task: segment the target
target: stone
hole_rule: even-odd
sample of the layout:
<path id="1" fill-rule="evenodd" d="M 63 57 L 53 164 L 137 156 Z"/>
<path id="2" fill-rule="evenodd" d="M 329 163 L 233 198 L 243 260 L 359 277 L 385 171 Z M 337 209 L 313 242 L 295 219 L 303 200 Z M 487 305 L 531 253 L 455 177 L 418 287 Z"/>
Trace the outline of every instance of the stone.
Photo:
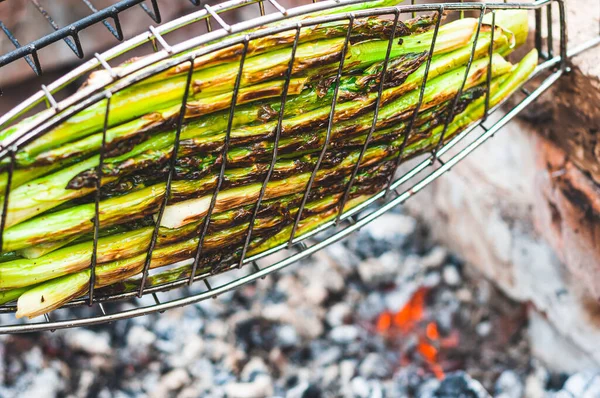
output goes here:
<path id="1" fill-rule="evenodd" d="M 343 385 L 349 383 L 356 373 L 357 361 L 348 359 L 349 360 L 343 360 L 340 364 L 340 380 Z"/>
<path id="2" fill-rule="evenodd" d="M 446 284 L 450 286 L 456 286 L 460 283 L 461 279 L 461 278 L 460 274 L 455 265 L 449 264 L 445 266 L 444 266 L 442 274 L 443 275 L 443 279 Z"/>
<path id="3" fill-rule="evenodd" d="M 425 287 L 432 288 L 436 286 L 441 282 L 442 278 L 439 272 L 435 271 L 431 271 L 433 272 L 428 272 L 424 275 L 423 279 L 422 284 Z"/>
<path id="4" fill-rule="evenodd" d="M 278 343 L 281 347 L 285 348 L 294 347 L 298 345 L 300 341 L 298 334 L 294 327 L 291 325 L 281 325 L 277 330 L 277 337 Z"/>
<path id="5" fill-rule="evenodd" d="M 346 319 L 350 318 L 352 314 L 352 310 L 350 306 L 344 302 L 338 302 L 329 308 L 326 316 L 326 320 L 328 324 L 332 327 L 340 326 L 344 324 Z"/>
<path id="6" fill-rule="evenodd" d="M 524 390 L 523 384 L 519 377 L 514 371 L 510 370 L 505 370 L 501 374 L 496 381 L 495 386 L 495 398 L 522 398 Z"/>
<path id="7" fill-rule="evenodd" d="M 360 364 L 358 368 L 358 374 L 367 379 L 376 378 L 381 379 L 386 378 L 389 374 L 389 368 L 384 358 L 380 355 L 376 353 L 369 353 L 363 360 Z"/>
<path id="8" fill-rule="evenodd" d="M 76 328 L 74 329 L 70 329 L 64 332 L 63 337 L 65 344 L 71 348 L 72 350 L 79 351 L 94 355 L 104 355 L 106 356 L 111 355 L 112 351 L 110 337 L 106 332 L 94 332 L 90 330 L 81 328 Z"/>
<path id="9" fill-rule="evenodd" d="M 421 258 L 421 263 L 424 269 L 433 268 L 437 268 L 441 266 L 448 256 L 448 250 L 441 246 L 437 246 L 430 250 L 427 254 Z"/>
<path id="10" fill-rule="evenodd" d="M 173 356 L 171 362 L 172 366 L 177 367 L 186 367 L 198 360 L 202 355 L 204 351 L 205 347 L 205 340 L 199 336 L 195 335 L 191 335 L 186 338 L 181 350 L 177 355 Z"/>
<path id="11" fill-rule="evenodd" d="M 445 379 L 441 381 L 435 393 L 435 398 L 453 398 L 458 397 L 481 398 L 491 398 L 490 394 L 485 389 L 478 381 L 472 378 L 467 374 L 461 371 L 447 374 Z"/>
<path id="12" fill-rule="evenodd" d="M 226 337 L 229 329 L 226 323 L 218 319 L 214 319 L 207 323 L 204 332 L 206 336 L 222 339 Z"/>
<path id="13" fill-rule="evenodd" d="M 310 388 L 310 384 L 307 382 L 303 382 L 299 383 L 293 387 L 287 390 L 285 397 L 288 398 L 303 398 L 305 395 L 306 391 Z"/>
<path id="14" fill-rule="evenodd" d="M 153 344 L 156 340 L 156 335 L 152 332 L 144 327 L 139 325 L 134 325 L 129 331 L 127 338 L 127 345 L 132 349 L 138 351 L 142 351 L 147 350 L 149 346 Z"/>
<path id="15" fill-rule="evenodd" d="M 65 386 L 64 382 L 61 378 L 56 370 L 52 368 L 44 368 L 35 374 L 32 379 L 30 384 L 19 395 L 23 397 L 48 398 L 53 398 L 60 395 L 60 392 L 64 390 Z"/>
<path id="16" fill-rule="evenodd" d="M 348 344 L 354 341 L 359 338 L 360 332 L 357 326 L 351 325 L 342 325 L 334 328 L 330 331 L 329 336 L 333 341 L 339 344 Z"/>
<path id="17" fill-rule="evenodd" d="M 600 372 L 597 370 L 586 371 L 577 373 L 568 378 L 563 388 L 563 390 L 572 396 L 580 398 L 595 398 L 600 396 Z"/>
<path id="18" fill-rule="evenodd" d="M 389 251 L 382 254 L 381 256 L 368 258 L 365 261 L 361 262 L 358 268 L 359 274 L 364 283 L 370 285 L 384 283 L 393 281 L 396 276 L 401 265 L 400 255 L 395 252 Z"/>
<path id="19" fill-rule="evenodd" d="M 240 375 L 241 381 L 247 382 L 251 382 L 255 380 L 259 375 L 264 374 L 269 374 L 269 370 L 267 366 L 264 362 L 262 358 L 254 356 L 256 357 L 252 357 L 244 367 Z"/>
<path id="20" fill-rule="evenodd" d="M 244 382 L 236 383 L 232 383 L 225 385 L 225 392 L 228 398 L 264 398 L 272 396 L 273 392 L 273 385 L 270 376 L 266 375 L 259 375 L 253 382 L 243 383 Z"/>
<path id="21" fill-rule="evenodd" d="M 160 398 L 169 396 L 173 392 L 175 392 L 182 389 L 183 387 L 191 382 L 188 372 L 181 368 L 177 368 L 167 373 L 161 377 L 156 386 L 152 391 L 150 395 L 151 398 Z"/>
<path id="22" fill-rule="evenodd" d="M 338 361 L 342 356 L 342 351 L 340 347 L 331 345 L 332 346 L 323 351 L 322 351 L 314 355 L 316 356 L 315 365 L 319 367 L 323 367 L 329 365 Z"/>
<path id="23" fill-rule="evenodd" d="M 488 321 L 482 321 L 476 326 L 476 330 L 477 334 L 483 337 L 488 336 L 491 331 L 492 327 L 491 323 Z"/>
<path id="24" fill-rule="evenodd" d="M 338 380 L 340 376 L 340 368 L 338 364 L 334 363 L 325 368 L 325 369 L 322 373 L 321 383 L 324 388 L 329 388 L 333 387 Z"/>
<path id="25" fill-rule="evenodd" d="M 362 377 L 358 376 L 351 379 L 351 387 L 352 391 L 356 397 L 363 398 L 368 398 L 370 393 L 370 388 L 367 380 Z"/>

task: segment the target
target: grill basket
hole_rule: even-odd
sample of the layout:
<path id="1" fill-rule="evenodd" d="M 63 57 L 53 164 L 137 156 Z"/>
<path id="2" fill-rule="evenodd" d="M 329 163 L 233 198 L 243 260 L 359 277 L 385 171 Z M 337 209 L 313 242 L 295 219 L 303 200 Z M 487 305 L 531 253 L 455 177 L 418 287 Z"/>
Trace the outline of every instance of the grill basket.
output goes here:
<path id="1" fill-rule="evenodd" d="M 300 23 L 292 22 L 245 35 L 235 34 L 273 22 L 282 21 L 317 11 L 359 3 L 359 0 L 327 0 L 287 9 L 274 0 L 268 0 L 270 13 L 261 0 L 232 0 L 213 6 L 205 5 L 190 14 L 147 31 L 93 58 L 48 86 L 44 86 L 30 98 L 0 118 L 0 129 L 7 127 L 36 105 L 45 102 L 52 111 L 30 125 L 26 133 L 3 142 L 0 151 L 0 159 L 10 159 L 9 174 L 5 197 L 9 198 L 13 170 L 17 151 L 65 120 L 93 104 L 107 99 L 103 138 L 105 142 L 111 97 L 117 92 L 176 65 L 192 64 L 196 57 L 237 45 L 244 46 L 239 66 L 242 71 L 249 43 L 255 39 L 276 33 L 291 31 L 296 32 L 291 58 L 295 55 L 300 29 L 326 22 L 348 20 L 348 28 L 344 49 L 348 46 L 352 24 L 357 19 L 372 16 L 384 16 L 398 22 L 402 17 L 434 12 L 438 16 L 431 46 L 435 45 L 442 14 L 448 13 L 461 19 L 467 13 L 479 19 L 478 35 L 485 14 L 492 13 L 492 31 L 497 10 L 522 9 L 535 13 L 535 42 L 541 61 L 531 78 L 513 97 L 510 110 L 497 117 L 488 117 L 499 108 L 486 106 L 485 117 L 445 143 L 443 133 L 435 149 L 427 155 L 398 169 L 403 160 L 402 150 L 395 163 L 397 171 L 386 189 L 352 210 L 340 212 L 335 219 L 304 235 L 292 236 L 289 242 L 254 256 L 245 256 L 255 220 L 276 157 L 275 153 L 252 217 L 240 258 L 220 268 L 236 275 L 234 279 L 222 284 L 213 283 L 215 275 L 209 272 L 200 272 L 197 267 L 216 198 L 223 181 L 227 161 L 222 162 L 219 179 L 201 232 L 199 247 L 187 274 L 166 283 L 158 283 L 156 278 L 148 278 L 150 261 L 158 234 L 158 226 L 154 230 L 143 273 L 137 282 L 118 292 L 103 294 L 94 291 L 97 240 L 99 229 L 99 193 L 96 197 L 94 252 L 91 261 L 91 277 L 87 296 L 67 303 L 63 308 L 88 305 L 92 307 L 76 318 L 71 318 L 73 313 L 59 309 L 43 320 L 24 321 L 14 320 L 0 324 L 0 333 L 29 332 L 98 324 L 158 312 L 208 299 L 268 275 L 316 252 L 352 233 L 411 197 L 450 169 L 498 131 L 569 71 L 568 58 L 598 44 L 600 37 L 567 52 L 565 5 L 561 0 L 538 0 L 533 2 L 491 3 L 468 3 L 408 4 L 305 19 Z M 117 13 L 142 1 L 120 1 L 112 8 L 99 11 L 73 25 L 72 29 L 59 29 L 52 35 L 0 57 L 0 67 L 24 57 L 37 74 L 42 73 L 36 50 L 57 41 L 70 37 L 74 39 L 74 53 L 83 56 L 81 44 L 77 38 L 78 31 L 101 21 L 116 38 L 123 38 Z M 97 69 L 105 69 L 111 77 L 109 81 L 89 86 L 58 102 L 55 96 L 78 79 Z M 124 75 L 110 66 L 110 61 L 146 43 L 154 44 L 154 53 L 133 63 Z M 208 32 L 177 44 L 168 43 L 165 34 L 199 22 L 206 23 Z M 228 13 L 246 7 L 256 7 L 260 12 L 260 17 L 230 25 L 222 18 Z M 235 107 L 241 80 L 238 74 L 235 84 L 229 114 L 229 124 L 223 147 L 223 154 L 227 152 Z M 328 145 L 326 140 L 302 201 L 293 228 L 295 232 L 316 174 Z M 290 61 L 285 80 L 275 142 L 279 139 L 287 89 L 290 81 L 292 61 Z M 166 205 L 175 165 L 171 160 L 165 198 L 158 213 L 160 219 Z M 109 312 L 112 301 L 131 299 L 133 307 Z M 331 132 L 338 91 L 336 86 L 326 136 Z M 0 243 L 6 223 L 8 200 L 5 200 L 0 225 Z M 421 105 L 426 82 L 421 83 L 419 102 L 409 125 L 410 130 Z M 188 100 L 192 67 L 187 74 L 188 83 L 181 104 L 183 110 Z M 383 84 L 380 83 L 371 132 L 377 119 Z M 17 311 L 14 304 L 0 305 L 0 314 Z M 358 169 L 358 161 L 343 198 L 347 198 Z M 157 21 L 160 17 L 157 3 L 152 0 L 153 16 Z M 445 124 L 446 130 L 455 112 L 451 108 Z M 171 292 L 161 300 L 158 294 L 179 287 L 177 291 Z M 177 126 L 177 138 L 181 130 L 182 120 L 180 116 Z M 553 43 L 553 31 L 558 33 L 558 43 Z M 113 18 L 116 28 L 107 22 L 106 18 Z M 336 78 L 341 77 L 343 57 Z M 472 52 L 467 68 L 467 74 L 474 56 Z M 426 64 L 428 69 L 432 56 L 430 51 Z M 384 72 L 388 61 L 390 44 L 384 65 Z M 543 28 L 547 33 L 547 39 L 542 39 Z M 5 25 L 0 26 L 11 37 Z M 367 147 L 368 137 L 360 157 Z M 478 41 L 476 34 L 473 49 Z M 487 87 L 491 78 L 488 72 Z"/>

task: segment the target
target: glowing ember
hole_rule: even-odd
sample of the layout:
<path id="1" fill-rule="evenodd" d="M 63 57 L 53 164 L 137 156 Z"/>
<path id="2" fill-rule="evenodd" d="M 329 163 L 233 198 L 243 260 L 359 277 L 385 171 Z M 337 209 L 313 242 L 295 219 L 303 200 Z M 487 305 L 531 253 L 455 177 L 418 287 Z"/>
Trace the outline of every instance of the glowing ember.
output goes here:
<path id="1" fill-rule="evenodd" d="M 405 365 L 419 359 L 425 364 L 428 370 L 440 379 L 444 379 L 444 371 L 440 361 L 440 349 L 456 347 L 459 341 L 458 334 L 453 332 L 447 337 L 441 336 L 437 323 L 426 319 L 426 301 L 429 289 L 421 286 L 415 293 L 406 305 L 398 313 L 383 312 L 377 318 L 375 326 L 377 331 L 390 339 L 400 342 L 410 341 L 409 337 L 413 335 L 416 339 L 416 345 L 409 347 L 401 347 L 402 351 L 401 362 Z"/>

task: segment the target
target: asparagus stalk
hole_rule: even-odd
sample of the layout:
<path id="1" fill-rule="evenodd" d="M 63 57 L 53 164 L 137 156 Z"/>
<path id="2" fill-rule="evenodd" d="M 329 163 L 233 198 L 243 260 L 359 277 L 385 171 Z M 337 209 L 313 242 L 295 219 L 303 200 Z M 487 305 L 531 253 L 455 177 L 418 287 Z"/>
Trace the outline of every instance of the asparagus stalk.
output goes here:
<path id="1" fill-rule="evenodd" d="M 180 101 L 187 77 L 178 75 L 172 78 L 141 85 L 135 85 L 113 95 L 109 120 L 110 127 L 139 117 L 149 112 L 176 104 Z M 88 135 L 101 130 L 104 122 L 105 99 L 80 112 L 27 146 L 27 150 L 32 156 L 56 146 Z M 242 87 L 262 82 L 282 75 L 287 70 L 292 49 L 286 48 L 247 58 L 241 78 Z M 239 62 L 231 62 L 193 72 L 192 98 L 210 97 L 215 94 L 232 90 L 239 68 Z M 297 74 L 317 66 L 339 61 L 345 38 L 334 38 L 305 43 L 298 46 L 293 66 L 293 73 Z M 435 53 L 442 53 L 451 51 L 467 44 L 474 32 L 478 22 L 474 19 L 463 19 L 441 27 Z M 385 58 L 388 44 L 388 40 L 372 40 L 350 45 L 347 52 L 346 68 L 356 68 L 369 65 Z M 428 51 L 432 36 L 430 32 L 407 37 L 402 44 L 393 46 L 391 56 L 396 57 L 402 54 Z M 21 132 L 21 123 L 0 132 L 0 140 Z"/>
<path id="2" fill-rule="evenodd" d="M 162 139 L 153 142 L 152 147 L 156 149 L 164 140 L 172 142 L 175 133 L 171 126 L 176 120 L 181 106 L 177 105 L 164 110 L 155 112 L 107 130 L 106 145 L 109 157 L 116 156 L 129 150 L 134 143 L 145 140 L 147 135 L 166 126 L 169 130 Z M 290 79 L 290 83 L 284 116 L 294 116 L 330 103 L 333 90 L 330 86 L 330 79 L 324 79 L 323 83 L 317 82 L 309 89 L 305 89 L 307 78 Z M 102 143 L 102 133 L 96 133 L 78 141 L 43 152 L 30 159 L 27 152 L 17 153 L 17 165 L 24 166 L 49 164 L 59 159 L 84 156 L 98 151 Z M 195 135 L 207 135 L 221 132 L 228 127 L 229 111 L 214 115 L 210 114 L 216 107 L 213 98 L 187 102 L 185 118 L 190 119 L 205 115 L 202 119 L 192 120 L 189 125 L 184 127 L 184 131 L 193 130 Z M 260 122 L 265 122 L 278 116 L 280 105 L 280 100 L 269 103 L 258 103 L 236 109 L 233 120 L 233 127 Z M 388 68 L 388 81 L 399 85 L 423 63 L 426 53 L 422 54 L 408 54 L 393 60 Z M 236 103 L 240 105 L 257 99 L 264 98 L 265 94 L 276 96 L 281 94 L 282 82 L 277 81 L 248 87 L 240 90 Z M 364 87 L 355 83 L 356 77 L 345 77 L 341 83 L 339 100 L 356 98 L 367 90 L 374 90 L 373 86 Z M 381 74 L 380 69 L 374 69 L 360 78 L 364 80 L 374 80 L 378 77 L 370 74 Z M 230 102 L 230 93 L 228 98 L 226 104 Z"/>
<path id="3" fill-rule="evenodd" d="M 94 215 L 94 204 L 83 204 L 32 219 L 7 229 L 4 238 L 4 250 L 16 250 L 46 241 L 58 235 L 64 238 L 76 234 L 88 232 L 92 229 L 91 219 Z M 165 184 L 161 183 L 122 196 L 102 201 L 100 219 L 103 227 L 123 222 L 122 212 L 125 208 L 134 217 L 141 217 L 156 212 L 165 192 Z M 208 208 L 211 196 L 210 195 L 167 206 L 162 222 L 165 227 L 176 228 L 184 225 L 203 215 Z M 221 191 L 217 200 L 216 211 L 222 211 L 233 205 L 240 206 L 255 200 L 260 191 L 261 184 L 249 184 L 248 186 Z M 174 181 L 171 186 L 171 199 L 182 200 L 206 191 L 216 186 L 218 176 L 211 176 L 195 181 Z M 270 181 L 265 197 L 276 197 L 302 191 L 310 177 L 310 173 L 302 173 L 276 181 Z M 331 174 L 347 173 L 357 160 L 358 152 L 353 152 L 333 167 L 318 172 L 316 184 L 324 183 Z M 370 147 L 363 158 L 365 166 L 389 156 L 398 149 L 398 141 L 390 145 Z M 239 180 L 246 181 L 256 174 L 262 175 L 260 167 L 256 166 L 247 169 L 229 170 L 226 174 L 226 180 Z M 311 165 L 311 160 L 299 164 L 292 161 L 279 161 L 275 168 L 285 175 L 296 173 Z M 471 70 L 478 80 L 468 79 L 467 89 L 484 79 L 477 67 L 488 64 L 483 60 L 473 64 Z M 503 73 L 511 66 L 500 58 L 492 63 L 497 74 Z M 465 71 L 456 74 L 462 79 Z"/>
<path id="4" fill-rule="evenodd" d="M 57 308 L 70 300 L 86 293 L 89 284 L 90 270 L 86 270 L 48 281 L 28 290 L 19 296 L 16 316 L 32 318 Z M 126 279 L 138 274 L 142 271 L 146 258 L 145 253 L 137 256 L 101 265 L 96 268 L 95 288 L 100 288 Z M 193 256 L 198 244 L 198 236 L 188 240 L 163 247 L 155 250 L 150 265 L 151 269 L 157 268 L 185 260 Z M 221 243 L 226 242 L 230 247 L 233 234 L 241 242 L 249 225 L 243 224 L 231 230 L 227 230 L 206 238 L 203 245 L 204 250 L 208 253 Z M 317 227 L 324 222 L 335 216 L 337 210 L 333 209 L 302 220 L 298 230 L 300 234 L 304 233 Z M 348 202 L 347 209 L 369 198 L 362 196 Z M 273 224 L 272 219 L 264 222 L 271 228 Z M 257 222 L 254 230 L 259 232 L 261 225 Z M 200 272 L 207 272 L 210 267 L 200 268 Z M 255 254 L 258 250 L 252 250 L 250 254 Z"/>
<path id="5" fill-rule="evenodd" d="M 4 262 L 0 268 L 0 290 L 31 285 L 90 267 L 93 247 L 92 236 L 89 236 L 87 241 L 59 249 L 32 259 L 18 259 Z M 96 261 L 102 263 L 133 256 L 145 252 L 148 248 L 154 227 L 150 226 L 130 231 L 122 231 L 102 237 L 98 241 Z M 211 216 L 210 232 L 218 231 L 247 221 L 251 218 L 254 208 L 252 204 Z M 299 205 L 303 195 L 296 194 L 263 203 L 259 213 L 259 217 L 275 216 L 284 217 L 289 214 L 291 207 Z M 198 235 L 199 229 L 204 220 L 200 221 L 176 230 L 160 228 L 157 242 L 159 246 Z M 346 185 L 341 183 L 331 185 L 315 192 L 314 197 L 321 196 L 326 194 L 330 195 L 329 203 L 333 206 Z M 62 245 L 69 244 L 63 241 L 42 244 L 41 251 L 54 244 Z M 77 235 L 71 239 L 78 239 Z M 319 211 L 324 210 L 322 206 Z M 373 171 L 368 174 L 373 175 Z M 360 178 L 365 179 L 364 175 Z"/>
<path id="6" fill-rule="evenodd" d="M 95 179 L 89 177 L 94 175 L 100 157 L 96 155 L 84 161 L 15 189 L 9 198 L 6 226 L 8 228 L 55 207 L 69 200 L 83 196 L 91 192 L 95 187 Z M 459 89 L 467 69 L 463 67 L 434 79 L 426 89 L 427 97 L 432 99 L 423 105 L 421 109 L 425 110 L 453 97 Z M 329 114 L 329 108 L 321 108 L 284 121 L 281 131 L 286 135 L 292 134 L 323 126 Z M 372 94 L 364 98 L 341 104 L 336 109 L 336 122 L 345 120 L 371 106 L 375 101 L 376 95 Z M 418 93 L 414 91 L 402 96 L 385 109 L 381 114 L 384 119 L 390 114 L 395 118 L 401 111 L 408 112 L 418 103 Z M 170 158 L 172 151 L 150 149 L 139 155 L 137 159 L 126 159 L 125 166 L 133 164 L 134 171 L 149 158 L 151 165 L 157 158 L 165 161 Z M 473 87 L 482 81 L 483 75 L 487 70 L 490 59 L 485 58 L 475 61 L 471 66 L 465 88 Z M 236 129 L 231 135 L 233 139 L 259 135 L 268 136 L 276 126 L 266 122 L 266 124 Z M 510 64 L 498 55 L 492 59 L 492 72 L 494 76 L 504 73 L 510 69 Z M 145 147 L 154 148 L 157 140 L 148 140 L 129 153 L 133 153 Z M 394 98 L 397 88 L 391 88 L 385 91 L 385 98 Z M 102 179 L 103 184 L 113 181 L 115 172 L 112 176 Z M 363 131 L 369 123 L 368 117 L 362 120 Z M 336 130 L 348 128 L 348 124 L 340 123 Z M 185 131 L 180 138 L 185 138 Z M 356 132 L 358 128 L 352 127 Z M 161 136 L 164 140 L 166 135 Z"/>
<path id="7" fill-rule="evenodd" d="M 352 27 L 351 38 L 352 42 L 362 41 L 372 39 L 388 39 L 393 29 L 393 21 L 376 17 L 356 18 Z M 327 39 L 346 36 L 348 24 L 347 20 L 343 20 L 302 27 L 298 37 L 298 43 Z M 293 29 L 252 40 L 248 43 L 247 56 L 254 56 L 277 49 L 292 46 L 297 32 Z M 209 67 L 220 63 L 238 61 L 244 49 L 243 44 L 237 44 L 196 58 L 193 63 L 194 70 Z M 404 21 L 399 21 L 395 34 L 396 37 L 408 36 L 413 33 L 421 33 L 429 29 L 436 23 L 437 18 L 435 14 L 429 16 L 420 17 Z M 159 80 L 187 72 L 190 66 L 189 62 L 167 70 L 151 78 L 150 81 Z M 97 82 L 110 82 L 108 72 L 103 70 L 91 74 L 87 84 L 93 84 Z M 128 73 L 128 63 L 113 69 L 123 74 Z"/>
<path id="8" fill-rule="evenodd" d="M 123 159 L 140 153 L 145 148 L 156 149 L 173 142 L 174 131 L 158 137 L 135 151 L 128 151 L 135 142 L 141 140 L 149 133 L 175 119 L 180 107 L 176 105 L 165 110 L 156 112 L 108 130 L 107 141 L 110 156 L 124 152 L 130 154 L 118 159 Z M 102 134 L 98 133 L 74 143 L 32 157 L 28 151 L 17 154 L 17 164 L 22 165 L 39 164 L 43 165 L 54 162 L 58 159 L 67 159 L 74 156 L 80 156 L 97 151 L 100 147 L 102 140 Z M 400 89 L 395 90 L 396 96 L 418 87 L 423 77 L 424 65 L 412 76 L 406 84 L 402 84 L 414 69 L 423 62 L 425 53 L 417 55 L 409 53 L 392 60 L 388 66 L 387 85 L 398 85 Z M 354 77 L 346 78 L 341 81 L 338 102 L 354 98 L 363 94 L 365 90 L 372 90 L 377 86 L 382 66 L 381 62 L 375 65 L 358 79 Z M 288 99 L 285 114 L 291 115 L 330 103 L 333 92 L 331 85 L 322 85 L 330 88 L 324 94 L 318 83 L 314 89 L 306 90 L 298 96 Z M 239 108 L 234 115 L 233 126 L 250 123 L 278 115 L 279 102 L 268 104 Z M 429 75 L 430 79 L 452 68 L 467 62 L 470 54 L 470 48 L 463 48 L 447 55 L 438 57 L 432 63 Z M 190 132 L 187 136 L 200 136 L 214 134 L 225 129 L 227 125 L 228 114 L 223 114 L 194 122 L 185 130 Z M 490 37 L 489 32 L 482 32 L 480 36 L 475 54 L 476 58 L 487 54 Z M 509 39 L 513 34 L 506 34 L 499 30 L 494 37 L 494 46 L 498 49 L 510 48 Z M 301 84 L 292 80 L 290 94 L 297 94 L 293 87 L 300 88 Z M 523 30 L 523 25 L 517 25 L 518 29 Z M 327 84 L 330 79 L 324 79 Z M 6 178 L 5 172 L 1 177 Z"/>
<path id="9" fill-rule="evenodd" d="M 110 176 L 123 175 L 160 162 L 165 163 L 171 158 L 175 132 L 160 134 L 137 146 L 131 151 L 116 158 L 108 159 L 102 172 Z M 409 92 L 420 84 L 424 71 L 423 65 L 416 73 L 421 77 L 410 76 L 408 82 L 385 90 L 382 95 L 382 103 L 391 103 L 380 110 L 381 120 L 379 127 L 411 116 L 411 111 L 417 104 L 419 95 L 417 91 Z M 332 132 L 332 137 L 367 131 L 371 127 L 372 115 L 365 115 L 357 120 L 351 118 L 364 112 L 375 104 L 377 97 L 375 92 L 349 102 L 340 104 L 336 108 L 334 121 L 343 123 L 336 123 Z M 462 82 L 466 67 L 456 69 L 454 73 L 447 73 L 429 81 L 422 109 L 425 110 L 446 100 L 457 92 Z M 200 134 L 191 125 L 180 134 L 181 141 L 178 157 L 220 149 L 226 133 Z M 323 127 L 329 117 L 330 107 L 326 106 L 284 120 L 282 127 L 282 135 L 293 135 Z M 230 132 L 232 145 L 267 139 L 273 135 L 277 127 L 277 121 L 237 128 Z M 432 63 L 429 76 L 440 74 L 448 69 L 467 62 L 470 51 L 461 50 L 441 57 Z M 97 172 L 95 168 L 81 173 L 71 181 L 70 188 L 93 187 L 97 178 Z M 473 78 L 487 70 L 488 58 L 475 61 L 470 70 L 471 79 L 466 86 L 474 85 Z M 494 74 L 499 74 L 508 69 L 508 63 L 496 56 L 493 61 Z M 490 41 L 482 39 L 478 48 L 478 53 L 486 52 Z"/>

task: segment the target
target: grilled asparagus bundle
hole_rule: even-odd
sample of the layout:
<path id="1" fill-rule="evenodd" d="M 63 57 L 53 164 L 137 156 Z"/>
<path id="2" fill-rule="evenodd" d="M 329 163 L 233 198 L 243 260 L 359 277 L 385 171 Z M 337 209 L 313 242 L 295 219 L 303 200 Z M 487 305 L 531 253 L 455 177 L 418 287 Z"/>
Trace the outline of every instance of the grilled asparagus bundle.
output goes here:
<path id="1" fill-rule="evenodd" d="M 294 60 L 289 65 L 296 31 L 275 34 L 249 42 L 232 119 L 228 116 L 241 57 L 239 45 L 214 52 L 169 69 L 113 95 L 107 119 L 103 100 L 65 121 L 17 152 L 11 180 L 8 160 L 1 161 L 0 189 L 11 183 L 7 209 L 0 259 L 0 304 L 17 300 L 17 317 L 36 317 L 88 292 L 93 253 L 96 261 L 95 287 L 111 293 L 139 288 L 154 230 L 159 229 L 149 266 L 151 270 L 195 257 L 200 246 L 198 275 L 222 270 L 238 262 L 248 240 L 247 257 L 289 241 L 295 221 L 299 219 L 297 237 L 335 218 L 340 211 L 355 207 L 384 188 L 391 179 L 399 156 L 404 160 L 432 150 L 443 136 L 446 141 L 484 115 L 487 97 L 491 106 L 498 104 L 530 76 L 537 63 L 537 53 L 531 52 L 514 66 L 504 58 L 527 36 L 527 18 L 519 12 L 498 12 L 494 32 L 485 23 L 478 32 L 477 20 L 468 18 L 441 25 L 433 52 L 429 54 L 436 18 L 432 16 L 403 21 L 394 29 L 392 20 L 377 17 L 359 18 L 353 24 L 347 49 L 343 49 L 349 21 L 337 21 L 300 29 Z M 148 287 L 191 277 L 190 263 L 148 277 Z M 25 131 L 38 114 L 0 132 L 0 139 L 10 139 Z M 99 238 L 94 246 L 97 184 L 99 188 Z M 192 66 L 188 101 L 182 116 L 180 104 Z M 298 214 L 313 173 L 315 177 L 302 213 Z M 101 71 L 91 75 L 89 85 L 106 78 Z M 420 91 L 431 55 L 426 86 L 420 102 Z M 157 216 L 167 193 L 167 204 L 161 217 Z M 283 78 L 290 66 L 292 73 L 288 85 Z M 223 153 L 226 135 L 230 138 L 227 154 Z M 183 120 L 177 144 L 177 121 Z M 374 124 L 374 112 L 377 102 L 381 106 Z M 346 191 L 349 195 L 344 207 L 340 209 Z M 395 36 L 385 60 L 392 32 Z M 342 61 L 341 79 L 335 78 Z M 206 225 L 206 237 L 199 240 Z M 105 118 L 109 126 L 103 134 Z M 224 166 L 223 181 L 218 178 Z M 172 171 L 169 189 L 166 182 Z M 412 119 L 419 103 L 419 113 Z"/>

